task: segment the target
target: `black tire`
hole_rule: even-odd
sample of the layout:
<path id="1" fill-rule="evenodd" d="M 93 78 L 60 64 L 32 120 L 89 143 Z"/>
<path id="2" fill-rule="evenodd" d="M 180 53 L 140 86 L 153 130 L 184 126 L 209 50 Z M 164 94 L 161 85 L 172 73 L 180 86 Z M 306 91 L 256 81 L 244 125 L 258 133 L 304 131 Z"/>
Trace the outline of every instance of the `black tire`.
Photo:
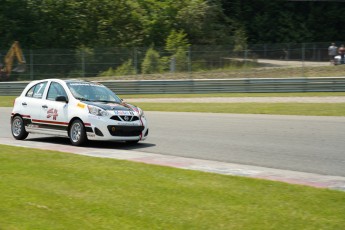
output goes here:
<path id="1" fill-rule="evenodd" d="M 14 138 L 18 140 L 23 140 L 27 137 L 29 133 L 27 132 L 26 132 L 23 119 L 19 116 L 15 116 L 12 120 L 11 125 L 11 132 Z"/>
<path id="2" fill-rule="evenodd" d="M 71 125 L 69 131 L 69 137 L 71 144 L 76 146 L 80 146 L 86 143 L 87 139 L 86 133 L 84 125 L 81 120 L 77 119 L 78 120 L 74 120 Z"/>

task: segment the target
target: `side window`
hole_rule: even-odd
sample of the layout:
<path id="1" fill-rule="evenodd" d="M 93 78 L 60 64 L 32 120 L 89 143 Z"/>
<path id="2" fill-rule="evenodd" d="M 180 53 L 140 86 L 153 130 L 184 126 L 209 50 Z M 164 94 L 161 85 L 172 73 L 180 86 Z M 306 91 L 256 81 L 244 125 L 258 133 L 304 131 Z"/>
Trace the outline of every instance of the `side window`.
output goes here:
<path id="1" fill-rule="evenodd" d="M 30 88 L 28 92 L 26 94 L 27 97 L 31 97 L 41 99 L 43 95 L 47 82 L 43 82 L 39 83 Z"/>
<path id="2" fill-rule="evenodd" d="M 48 92 L 47 97 L 48 100 L 52 100 L 55 101 L 56 97 L 59 96 L 65 96 L 67 99 L 67 95 L 64 89 L 60 84 L 56 82 L 52 82 L 50 85 Z"/>
<path id="3" fill-rule="evenodd" d="M 33 94 L 35 87 L 34 85 L 33 88 L 32 86 L 26 94 L 26 97 L 33 97 Z"/>

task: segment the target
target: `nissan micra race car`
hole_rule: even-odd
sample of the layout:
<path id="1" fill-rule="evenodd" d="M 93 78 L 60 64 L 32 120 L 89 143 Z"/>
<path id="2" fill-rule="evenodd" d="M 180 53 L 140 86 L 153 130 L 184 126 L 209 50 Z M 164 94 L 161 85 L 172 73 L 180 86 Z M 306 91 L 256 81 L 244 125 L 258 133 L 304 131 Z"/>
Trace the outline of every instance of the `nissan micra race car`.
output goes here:
<path id="1" fill-rule="evenodd" d="M 142 110 L 135 106 L 124 102 L 113 92 L 102 84 L 77 80 L 70 80 L 49 79 L 45 80 L 34 81 L 28 84 L 20 96 L 15 99 L 14 106 L 11 116 L 11 128 L 12 134 L 15 139 L 22 140 L 26 138 L 29 133 L 35 133 L 55 135 L 68 137 L 73 145 L 82 145 L 88 140 L 123 141 L 130 143 L 136 143 L 147 138 L 149 131 L 146 119 Z"/>

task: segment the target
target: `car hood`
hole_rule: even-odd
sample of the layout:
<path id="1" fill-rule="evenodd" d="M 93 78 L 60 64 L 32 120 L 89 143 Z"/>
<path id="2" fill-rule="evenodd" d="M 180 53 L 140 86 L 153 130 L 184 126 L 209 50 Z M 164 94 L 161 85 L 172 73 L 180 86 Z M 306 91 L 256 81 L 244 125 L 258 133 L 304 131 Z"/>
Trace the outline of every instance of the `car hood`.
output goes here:
<path id="1" fill-rule="evenodd" d="M 99 107 L 102 109 L 106 110 L 129 111 L 136 111 L 138 110 L 137 107 L 127 103 L 121 102 L 123 103 L 111 103 L 99 102 L 81 101 L 84 103 L 88 105 L 91 105 Z"/>

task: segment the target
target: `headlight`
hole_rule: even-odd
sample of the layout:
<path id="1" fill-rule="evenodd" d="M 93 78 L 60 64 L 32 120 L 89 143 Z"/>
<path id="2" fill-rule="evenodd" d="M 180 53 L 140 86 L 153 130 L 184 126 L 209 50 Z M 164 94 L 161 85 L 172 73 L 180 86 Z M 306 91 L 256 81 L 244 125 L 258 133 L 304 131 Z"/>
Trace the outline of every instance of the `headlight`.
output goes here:
<path id="1" fill-rule="evenodd" d="M 139 114 L 140 117 L 144 117 L 144 111 L 138 107 L 137 107 Z"/>
<path id="2" fill-rule="evenodd" d="M 108 116 L 108 112 L 98 107 L 89 105 L 87 106 L 90 114 L 98 116 Z"/>

